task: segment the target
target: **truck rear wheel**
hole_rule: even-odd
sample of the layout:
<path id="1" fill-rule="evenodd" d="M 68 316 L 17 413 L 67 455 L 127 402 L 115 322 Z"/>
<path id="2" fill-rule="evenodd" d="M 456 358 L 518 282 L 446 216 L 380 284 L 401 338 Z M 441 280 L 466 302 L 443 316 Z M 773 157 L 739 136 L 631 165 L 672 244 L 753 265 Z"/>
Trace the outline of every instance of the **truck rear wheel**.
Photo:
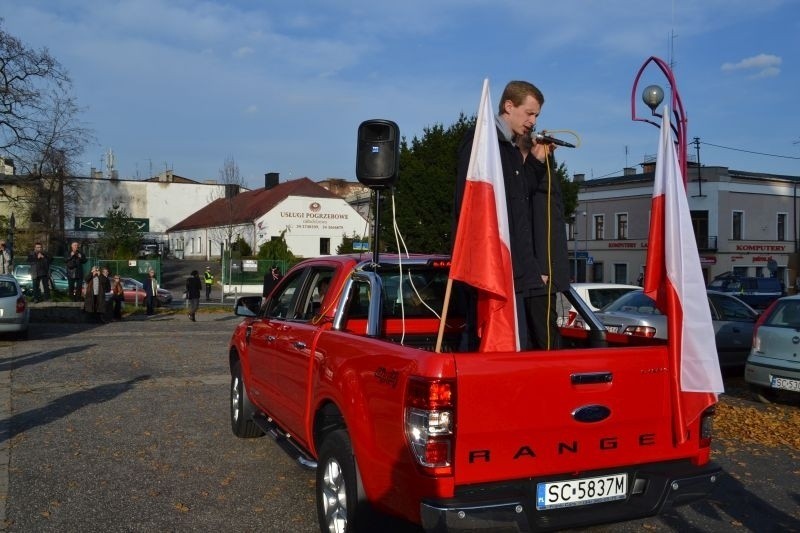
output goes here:
<path id="1" fill-rule="evenodd" d="M 230 416 L 232 432 L 238 437 L 245 438 L 261 437 L 263 434 L 262 430 L 252 421 L 252 407 L 246 395 L 241 369 L 241 363 L 237 361 L 233 363 L 231 375 L 230 398 Z"/>
<path id="2" fill-rule="evenodd" d="M 336 430 L 327 435 L 321 443 L 316 476 L 316 493 L 318 520 L 322 531 L 334 533 L 348 533 L 362 531 L 369 525 L 368 509 L 349 436 L 345 430 Z"/>

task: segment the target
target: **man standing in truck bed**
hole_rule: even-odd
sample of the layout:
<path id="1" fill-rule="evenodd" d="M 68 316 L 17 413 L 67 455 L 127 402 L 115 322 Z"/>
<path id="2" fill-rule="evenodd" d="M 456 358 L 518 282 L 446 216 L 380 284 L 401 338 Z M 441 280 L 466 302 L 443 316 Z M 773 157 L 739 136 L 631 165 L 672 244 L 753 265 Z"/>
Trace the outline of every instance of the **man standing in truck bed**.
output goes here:
<path id="1" fill-rule="evenodd" d="M 544 102 L 543 94 L 536 86 L 524 81 L 511 81 L 504 89 L 495 121 L 497 128 L 509 223 L 511 255 L 517 306 L 519 336 L 521 349 L 552 349 L 560 346 L 555 299 L 555 294 L 569 288 L 568 258 L 560 183 L 552 157 L 554 145 L 529 140 Z M 475 131 L 472 127 L 462 140 L 459 150 L 455 205 L 456 227 L 466 181 Z"/>

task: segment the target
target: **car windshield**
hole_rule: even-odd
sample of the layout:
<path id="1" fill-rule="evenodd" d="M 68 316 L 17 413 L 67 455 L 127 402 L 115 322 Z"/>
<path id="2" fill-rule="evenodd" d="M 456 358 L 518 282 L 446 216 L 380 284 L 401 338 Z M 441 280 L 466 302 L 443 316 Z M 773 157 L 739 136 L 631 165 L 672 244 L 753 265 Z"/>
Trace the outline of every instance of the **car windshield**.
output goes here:
<path id="1" fill-rule="evenodd" d="M 602 312 L 629 312 L 641 314 L 656 315 L 663 314 L 656 308 L 655 303 L 652 299 L 645 295 L 643 291 L 632 291 L 622 296 L 602 309 Z"/>

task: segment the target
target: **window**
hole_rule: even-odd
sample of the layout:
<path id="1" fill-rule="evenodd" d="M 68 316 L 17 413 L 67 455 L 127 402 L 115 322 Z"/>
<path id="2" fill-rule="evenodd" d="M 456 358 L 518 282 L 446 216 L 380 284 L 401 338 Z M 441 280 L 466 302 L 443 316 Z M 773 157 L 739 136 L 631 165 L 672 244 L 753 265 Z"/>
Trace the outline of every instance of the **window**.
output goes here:
<path id="1" fill-rule="evenodd" d="M 743 240 L 743 219 L 744 215 L 743 211 L 733 211 L 732 216 L 732 240 Z"/>
<path id="2" fill-rule="evenodd" d="M 627 213 L 617 213 L 616 216 L 616 228 L 617 234 L 616 238 L 620 240 L 628 239 L 628 218 Z"/>
<path id="3" fill-rule="evenodd" d="M 267 317 L 280 319 L 295 318 L 294 310 L 296 306 L 296 302 L 301 284 L 304 278 L 305 270 L 300 270 L 293 273 L 293 275 L 283 283 L 277 293 L 269 300 L 266 312 Z"/>
<path id="4" fill-rule="evenodd" d="M 330 238 L 320 238 L 320 255 L 330 255 Z"/>
<path id="5" fill-rule="evenodd" d="M 786 213 L 777 213 L 777 241 L 786 241 L 786 221 L 787 217 Z"/>
<path id="6" fill-rule="evenodd" d="M 614 283 L 627 284 L 628 282 L 628 265 L 624 263 L 614 263 Z"/>
<path id="7" fill-rule="evenodd" d="M 594 240 L 604 240 L 604 219 L 603 215 L 594 215 Z"/>

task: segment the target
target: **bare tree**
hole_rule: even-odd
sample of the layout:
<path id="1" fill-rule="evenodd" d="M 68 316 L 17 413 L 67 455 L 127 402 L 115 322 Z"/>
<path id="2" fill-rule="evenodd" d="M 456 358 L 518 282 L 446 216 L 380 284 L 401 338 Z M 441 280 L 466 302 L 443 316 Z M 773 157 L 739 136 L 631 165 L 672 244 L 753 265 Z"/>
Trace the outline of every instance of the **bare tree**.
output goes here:
<path id="1" fill-rule="evenodd" d="M 6 196 L 33 239 L 43 240 L 46 246 L 53 237 L 57 248 L 64 247 L 65 217 L 72 215 L 79 193 L 76 181 L 69 179 L 75 171 L 73 167 L 91 139 L 91 133 L 79 120 L 80 109 L 71 93 L 71 82 L 66 72 L 45 48 L 39 51 L 28 48 L 0 27 L 0 152 L 13 160 L 20 178 L 16 180 L 19 193 L 13 197 Z"/>
<path id="2" fill-rule="evenodd" d="M 47 49 L 37 50 L 29 49 L 18 39 L 7 33 L 0 26 L 0 150 L 13 153 L 20 144 L 34 139 L 40 128 L 40 119 L 46 112 L 47 99 L 43 95 L 50 90 L 64 91 L 71 85 L 69 77 L 58 61 L 52 57 Z"/>
<path id="3" fill-rule="evenodd" d="M 236 240 L 233 235 L 241 234 L 241 224 L 236 222 L 236 216 L 234 200 L 245 184 L 238 167 L 233 156 L 229 155 L 225 158 L 223 166 L 219 172 L 219 179 L 224 189 L 209 200 L 217 202 L 222 212 L 222 224 L 211 230 L 210 235 L 211 240 L 224 245 L 226 250 L 230 250 L 232 243 Z"/>

